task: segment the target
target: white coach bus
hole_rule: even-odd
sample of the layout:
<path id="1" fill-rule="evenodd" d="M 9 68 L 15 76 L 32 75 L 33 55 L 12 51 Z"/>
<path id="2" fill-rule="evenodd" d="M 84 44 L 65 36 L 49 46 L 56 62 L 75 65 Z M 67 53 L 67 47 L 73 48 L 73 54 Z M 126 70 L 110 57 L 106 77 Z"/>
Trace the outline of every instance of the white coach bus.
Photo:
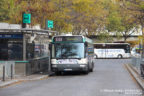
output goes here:
<path id="1" fill-rule="evenodd" d="M 91 72 L 93 71 L 94 63 L 94 49 L 92 40 L 86 37 L 79 35 L 73 35 L 69 36 L 54 36 L 50 45 L 51 57 L 51 67 L 52 71 L 58 74 L 62 72 L 73 71 L 82 71 L 86 73 Z"/>
<path id="2" fill-rule="evenodd" d="M 94 48 L 95 58 L 130 58 L 131 54 L 130 56 L 130 44 L 128 43 L 94 43 Z"/>

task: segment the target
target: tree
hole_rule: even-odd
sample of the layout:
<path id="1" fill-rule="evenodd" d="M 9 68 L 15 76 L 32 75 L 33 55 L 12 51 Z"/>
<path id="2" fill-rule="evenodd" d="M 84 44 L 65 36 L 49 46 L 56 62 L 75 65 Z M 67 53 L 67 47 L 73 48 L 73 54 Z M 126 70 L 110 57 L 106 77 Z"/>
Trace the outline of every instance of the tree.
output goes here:
<path id="1" fill-rule="evenodd" d="M 55 23 L 55 28 L 54 29 L 62 33 L 71 32 L 72 32 L 72 27 L 73 27 L 71 23 L 71 15 L 70 17 L 71 8 L 72 4 L 71 1 L 67 0 L 53 0 L 52 2 L 54 3 L 55 7 L 55 11 L 52 16 Z"/>
<path id="2" fill-rule="evenodd" d="M 5 0 L 1 0 L 0 3 L 0 21 L 11 22 L 12 22 L 12 18 L 14 15 L 16 11 L 16 10 L 15 7 L 16 9 L 14 2 L 15 4 L 15 0 L 7 0 L 9 1 Z"/>
<path id="3" fill-rule="evenodd" d="M 5 7 L 4 9 L 4 4 L 6 3 L 5 0 L 1 0 L 0 3 L 0 21 L 4 21 L 8 19 L 9 18 L 7 14 L 8 13 L 8 9 L 7 11 Z"/>
<path id="4" fill-rule="evenodd" d="M 128 7 L 127 9 L 133 13 L 134 13 L 133 16 L 136 20 L 135 24 L 140 25 L 141 25 L 142 35 L 143 33 L 143 39 L 144 37 L 144 1 L 142 0 L 128 0 L 126 1 L 125 1 Z M 142 44 L 143 46 L 142 57 L 144 57 L 144 44 Z"/>
<path id="5" fill-rule="evenodd" d="M 0 21 L 5 21 L 5 22 L 21 24 L 22 20 L 22 12 L 31 13 L 32 17 L 32 20 L 31 25 L 40 24 L 42 28 L 45 28 L 45 22 L 46 19 L 55 21 L 54 22 L 54 30 L 58 31 L 62 33 L 72 32 L 74 34 L 78 34 L 93 35 L 100 34 L 100 36 L 108 30 L 107 36 L 111 34 L 111 33 L 114 34 L 119 37 L 120 33 L 121 34 L 125 37 L 125 41 L 131 34 L 131 30 L 137 29 L 136 25 L 140 24 L 144 29 L 144 25 L 143 23 L 144 19 L 144 15 L 143 10 L 144 9 L 142 0 L 71 0 L 73 1 L 67 0 L 7 0 L 1 0 L 0 3 Z"/>
<path id="6" fill-rule="evenodd" d="M 121 33 L 124 38 L 124 42 L 126 42 L 127 38 L 133 34 L 133 33 L 137 32 L 138 25 L 136 24 L 136 20 L 137 19 L 133 18 L 132 13 L 128 10 L 122 9 L 120 13 L 121 13 L 121 16 L 122 20 L 121 18 L 122 25 L 120 25 L 124 28 L 123 29 Z"/>
<path id="7" fill-rule="evenodd" d="M 74 27 L 73 32 L 74 34 L 78 34 L 85 33 L 87 35 L 93 35 L 100 31 L 104 29 L 104 25 L 106 22 L 106 18 L 107 12 L 108 11 L 104 10 L 103 2 L 98 0 L 73 0 L 72 12 L 73 14 L 72 23 Z"/>
<path id="8" fill-rule="evenodd" d="M 127 6 L 127 10 L 131 11 L 131 15 L 134 16 L 132 17 L 136 19 L 135 22 L 135 24 L 140 24 L 143 32 L 144 34 L 144 29 L 143 31 L 144 27 L 144 1 L 142 0 L 129 0 L 126 2 L 125 0 L 126 4 L 125 6 Z"/>

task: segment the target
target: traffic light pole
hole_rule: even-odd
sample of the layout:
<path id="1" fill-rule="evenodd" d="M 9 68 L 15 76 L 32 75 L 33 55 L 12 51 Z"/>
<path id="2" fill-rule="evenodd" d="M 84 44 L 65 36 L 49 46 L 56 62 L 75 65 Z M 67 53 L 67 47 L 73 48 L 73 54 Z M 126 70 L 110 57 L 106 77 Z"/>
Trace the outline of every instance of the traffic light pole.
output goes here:
<path id="1" fill-rule="evenodd" d="M 142 27 L 142 52 L 141 57 L 143 60 L 144 56 L 144 27 Z"/>
<path id="2" fill-rule="evenodd" d="M 48 64 L 48 73 L 50 75 L 52 74 L 52 71 L 51 71 L 51 54 L 50 51 L 51 51 L 49 47 L 49 52 L 48 53 L 49 53 L 49 57 L 48 58 L 49 59 L 48 62 L 49 64 Z M 49 39 L 49 32 L 48 32 L 48 39 Z M 51 28 L 48 29 L 51 31 Z M 49 45 L 51 44 L 49 43 Z M 50 47 L 50 46 L 49 46 Z"/>
<path id="3" fill-rule="evenodd" d="M 25 24 L 23 20 L 25 12 L 22 12 L 22 28 L 26 28 L 26 22 Z"/>

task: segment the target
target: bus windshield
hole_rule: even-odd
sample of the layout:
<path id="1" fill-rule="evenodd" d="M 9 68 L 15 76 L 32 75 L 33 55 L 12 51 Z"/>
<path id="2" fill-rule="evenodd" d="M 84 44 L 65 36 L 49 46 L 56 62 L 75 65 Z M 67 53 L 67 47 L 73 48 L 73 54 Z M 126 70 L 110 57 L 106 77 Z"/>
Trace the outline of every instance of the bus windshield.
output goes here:
<path id="1" fill-rule="evenodd" d="M 55 43 L 54 45 L 53 43 L 52 50 L 52 58 L 63 59 L 71 59 L 80 58 L 84 58 L 84 43 Z"/>

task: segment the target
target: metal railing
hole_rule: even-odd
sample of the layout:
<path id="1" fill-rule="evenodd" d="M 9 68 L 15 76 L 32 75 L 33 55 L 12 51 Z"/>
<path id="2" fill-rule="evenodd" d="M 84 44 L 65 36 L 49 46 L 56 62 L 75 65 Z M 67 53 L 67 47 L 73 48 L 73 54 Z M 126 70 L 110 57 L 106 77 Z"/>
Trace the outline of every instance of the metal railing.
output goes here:
<path id="1" fill-rule="evenodd" d="M 133 67 L 135 67 L 140 73 L 140 70 L 141 58 L 140 56 L 134 56 L 136 57 L 131 57 L 131 61 L 133 61 L 131 63 Z"/>

